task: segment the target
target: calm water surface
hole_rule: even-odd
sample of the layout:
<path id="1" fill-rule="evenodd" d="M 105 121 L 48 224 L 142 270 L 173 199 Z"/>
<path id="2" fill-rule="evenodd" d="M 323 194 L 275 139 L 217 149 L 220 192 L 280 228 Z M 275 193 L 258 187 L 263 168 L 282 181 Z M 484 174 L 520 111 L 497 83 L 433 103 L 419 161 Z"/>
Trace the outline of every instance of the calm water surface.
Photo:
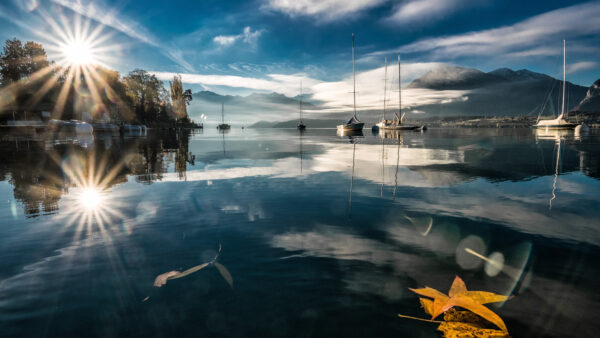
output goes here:
<path id="1" fill-rule="evenodd" d="M 430 286 L 446 292 L 456 274 L 462 277 L 470 289 L 516 295 L 509 302 L 493 309 L 502 316 L 513 336 L 594 336 L 599 328 L 600 296 L 597 290 L 600 269 L 600 135 L 594 133 L 578 139 L 571 134 L 537 134 L 530 129 L 486 130 L 461 129 L 374 135 L 366 128 L 363 136 L 337 136 L 334 130 L 307 130 L 302 136 L 295 130 L 233 130 L 223 135 L 210 128 L 202 132 L 149 133 L 146 137 L 98 135 L 85 139 L 1 135 L 0 147 L 0 336 L 44 337 L 49 336 L 150 336 L 437 337 L 436 325 L 397 318 L 398 313 L 426 318 L 416 296 L 407 288 Z M 181 271 L 212 260 L 220 247 L 221 271 L 212 265 L 159 287 L 153 286 L 156 277 L 171 270 Z"/>

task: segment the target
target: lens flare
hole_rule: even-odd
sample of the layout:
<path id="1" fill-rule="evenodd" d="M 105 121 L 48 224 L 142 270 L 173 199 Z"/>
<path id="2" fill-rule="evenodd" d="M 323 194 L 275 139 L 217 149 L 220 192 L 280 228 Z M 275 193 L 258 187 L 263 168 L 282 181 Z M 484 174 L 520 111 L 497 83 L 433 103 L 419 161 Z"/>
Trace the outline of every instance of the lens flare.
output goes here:
<path id="1" fill-rule="evenodd" d="M 102 205 L 102 197 L 99 190 L 95 188 L 84 188 L 82 192 L 80 193 L 79 197 L 79 201 L 82 206 L 87 210 L 93 211 L 94 210 L 98 210 Z"/>
<path id="2" fill-rule="evenodd" d="M 63 48 L 62 53 L 66 60 L 68 64 L 77 66 L 88 65 L 96 63 L 96 60 L 94 59 L 93 52 L 91 45 L 83 41 L 73 41 L 66 44 Z"/>

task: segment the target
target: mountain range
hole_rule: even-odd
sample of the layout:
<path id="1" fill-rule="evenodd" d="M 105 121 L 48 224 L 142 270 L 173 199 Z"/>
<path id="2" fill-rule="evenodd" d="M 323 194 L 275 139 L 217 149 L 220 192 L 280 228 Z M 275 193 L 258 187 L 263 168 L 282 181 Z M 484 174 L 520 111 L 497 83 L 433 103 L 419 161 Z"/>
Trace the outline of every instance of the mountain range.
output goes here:
<path id="1" fill-rule="evenodd" d="M 408 114 L 407 118 L 461 116 L 518 116 L 522 115 L 533 116 L 555 116 L 560 109 L 562 81 L 547 75 L 527 70 L 512 70 L 504 67 L 487 73 L 476 69 L 453 66 L 440 66 L 429 71 L 409 84 L 408 89 L 424 89 L 436 91 L 446 91 L 451 90 L 464 92 L 463 99 L 434 104 L 414 105 L 410 107 L 405 107 L 405 111 L 423 113 L 427 114 Z M 299 97 L 290 97 L 277 93 L 253 93 L 247 96 L 229 95 L 222 95 L 209 91 L 194 92 L 189 111 L 193 119 L 202 114 L 210 115 L 213 122 L 220 120 L 221 103 L 225 105 L 225 120 L 243 121 L 244 125 L 256 121 L 258 116 L 270 115 L 278 118 L 269 118 L 269 122 L 261 121 L 260 126 L 295 126 L 298 117 Z M 566 81 L 566 110 L 591 111 L 600 111 L 600 79 L 588 88 Z M 319 124 L 328 125 L 335 120 L 346 117 L 347 113 L 323 113 L 318 117 L 328 121 Z M 311 100 L 308 94 L 303 96 L 303 105 L 309 110 L 319 110 L 320 102 Z M 375 111 L 360 111 L 366 123 L 373 119 L 377 119 L 379 113 Z"/>
<path id="2" fill-rule="evenodd" d="M 458 100 L 443 104 L 425 105 L 412 107 L 413 109 L 426 112 L 430 116 L 483 116 L 487 115 L 501 116 L 535 115 L 550 116 L 555 115 L 560 108 L 562 81 L 543 74 L 534 72 L 524 69 L 515 71 L 507 68 L 501 68 L 487 73 L 476 69 L 457 67 L 443 66 L 432 70 L 412 82 L 407 88 L 421 88 L 437 90 L 461 90 L 466 91 L 466 100 Z M 585 97 L 587 88 L 566 81 L 566 109 L 573 109 Z"/>

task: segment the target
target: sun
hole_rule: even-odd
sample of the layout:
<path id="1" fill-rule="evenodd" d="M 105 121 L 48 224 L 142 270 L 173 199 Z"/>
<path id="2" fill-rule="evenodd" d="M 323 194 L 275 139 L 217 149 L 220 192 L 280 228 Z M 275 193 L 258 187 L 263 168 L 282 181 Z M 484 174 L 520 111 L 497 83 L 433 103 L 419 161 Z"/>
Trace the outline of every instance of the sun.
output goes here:
<path id="1" fill-rule="evenodd" d="M 93 49 L 91 45 L 83 41 L 72 41 L 64 45 L 62 52 L 68 64 L 78 66 L 88 65 L 96 63 L 96 61 L 93 55 Z"/>
<path id="2" fill-rule="evenodd" d="M 97 210 L 98 208 L 102 207 L 102 197 L 99 190 L 91 187 L 87 187 L 82 190 L 78 197 L 79 202 L 84 209 L 91 211 Z"/>

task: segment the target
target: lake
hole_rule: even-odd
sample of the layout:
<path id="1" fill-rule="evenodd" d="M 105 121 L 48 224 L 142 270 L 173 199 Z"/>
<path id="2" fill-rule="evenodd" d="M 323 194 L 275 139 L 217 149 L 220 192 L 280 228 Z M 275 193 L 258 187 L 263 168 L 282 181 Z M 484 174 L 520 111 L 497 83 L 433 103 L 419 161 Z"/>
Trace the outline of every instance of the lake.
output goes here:
<path id="1" fill-rule="evenodd" d="M 501 306 L 489 306 L 503 318 L 512 336 L 592 336 L 597 335 L 600 294 L 595 288 L 600 277 L 600 132 L 582 136 L 521 129 L 431 129 L 425 132 L 390 133 L 337 136 L 335 130 L 309 128 L 305 133 L 282 129 L 241 129 L 236 127 L 223 135 L 212 128 L 196 131 L 148 132 L 147 136 L 96 135 L 88 138 L 0 135 L 0 336 L 42 337 L 51 336 L 148 336 L 439 337 L 435 324 L 397 317 L 398 313 L 427 319 L 412 288 L 429 286 L 447 293 L 455 276 L 461 276 L 470 290 L 483 290 L 515 296 Z M 153 286 L 160 275 L 165 285 Z"/>

